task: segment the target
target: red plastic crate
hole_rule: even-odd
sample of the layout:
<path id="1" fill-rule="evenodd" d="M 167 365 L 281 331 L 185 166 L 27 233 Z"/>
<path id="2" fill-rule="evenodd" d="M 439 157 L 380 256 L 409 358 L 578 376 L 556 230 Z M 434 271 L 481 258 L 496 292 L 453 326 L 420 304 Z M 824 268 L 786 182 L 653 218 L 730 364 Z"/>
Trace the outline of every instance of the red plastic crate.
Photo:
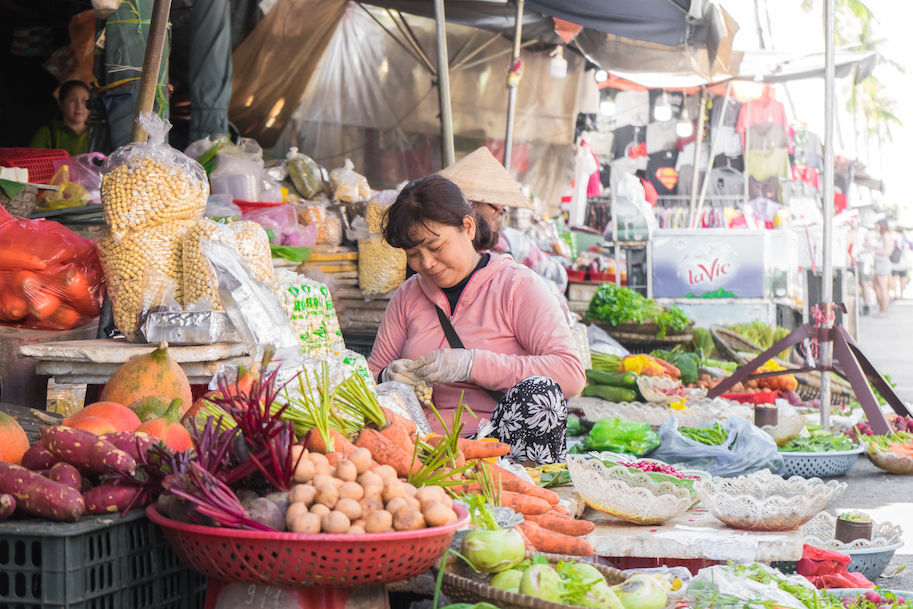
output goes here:
<path id="1" fill-rule="evenodd" d="M 19 167 L 29 169 L 28 181 L 34 183 L 47 183 L 54 174 L 53 160 L 69 158 L 69 154 L 65 150 L 32 148 L 0 148 L 0 166 L 11 167 Z"/>
<path id="2" fill-rule="evenodd" d="M 728 393 L 720 394 L 722 398 L 742 403 L 755 404 L 774 404 L 776 400 L 780 395 L 780 391 L 776 391 L 748 393 Z"/>

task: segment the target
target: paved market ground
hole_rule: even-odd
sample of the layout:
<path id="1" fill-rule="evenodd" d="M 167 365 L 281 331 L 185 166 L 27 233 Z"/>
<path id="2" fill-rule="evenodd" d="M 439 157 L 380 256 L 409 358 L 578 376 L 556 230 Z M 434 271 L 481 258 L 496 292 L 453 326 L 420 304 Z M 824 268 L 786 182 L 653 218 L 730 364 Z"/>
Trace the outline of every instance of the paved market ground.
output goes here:
<path id="1" fill-rule="evenodd" d="M 905 545 L 898 551 L 885 573 L 890 573 L 905 564 L 908 566 L 895 576 L 881 579 L 878 583 L 897 590 L 913 590 L 913 476 L 902 476 L 887 474 L 869 463 L 866 459 L 860 458 L 846 477 L 840 478 L 849 484 L 846 492 L 836 505 L 837 509 L 861 509 L 871 514 L 876 521 L 890 521 L 903 527 Z M 897 384 L 896 390 L 903 401 L 913 404 L 913 349 L 909 347 L 913 331 L 913 299 L 892 303 L 888 319 L 860 318 L 858 342 L 865 353 L 881 373 L 890 375 Z"/>

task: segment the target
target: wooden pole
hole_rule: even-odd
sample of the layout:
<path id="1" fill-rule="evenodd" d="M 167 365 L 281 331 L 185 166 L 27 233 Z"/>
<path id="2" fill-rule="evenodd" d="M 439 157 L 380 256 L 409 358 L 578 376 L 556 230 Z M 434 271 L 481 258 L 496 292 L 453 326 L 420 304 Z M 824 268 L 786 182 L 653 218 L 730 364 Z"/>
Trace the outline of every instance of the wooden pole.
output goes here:
<path id="1" fill-rule="evenodd" d="M 154 0 L 154 2 L 146 44 L 133 125 L 132 138 L 134 142 L 145 142 L 147 138 L 147 133 L 136 121 L 142 112 L 153 111 L 156 89 L 158 82 L 164 43 L 170 14 L 171 0 Z"/>

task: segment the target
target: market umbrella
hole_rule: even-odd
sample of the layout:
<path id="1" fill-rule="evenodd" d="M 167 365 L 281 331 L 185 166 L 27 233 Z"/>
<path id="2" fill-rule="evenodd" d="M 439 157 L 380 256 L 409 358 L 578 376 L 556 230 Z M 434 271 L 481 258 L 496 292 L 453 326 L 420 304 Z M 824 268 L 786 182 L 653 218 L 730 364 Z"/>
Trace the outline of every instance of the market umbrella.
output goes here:
<path id="1" fill-rule="evenodd" d="M 467 200 L 479 203 L 486 203 L 494 205 L 533 209 L 533 205 L 529 197 L 524 194 L 518 184 L 504 167 L 492 154 L 487 147 L 482 146 L 460 160 L 440 171 L 439 175 L 447 178 L 459 186 Z"/>

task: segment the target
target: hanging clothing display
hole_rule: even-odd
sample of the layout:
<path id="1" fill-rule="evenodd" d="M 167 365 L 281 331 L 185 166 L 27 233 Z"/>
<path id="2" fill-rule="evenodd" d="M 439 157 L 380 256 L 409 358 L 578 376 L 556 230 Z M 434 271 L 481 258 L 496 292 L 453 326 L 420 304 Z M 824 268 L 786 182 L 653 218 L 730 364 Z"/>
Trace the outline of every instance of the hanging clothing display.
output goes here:
<path id="1" fill-rule="evenodd" d="M 766 99 L 759 99 L 743 104 L 739 112 L 736 129 L 742 137 L 744 148 L 744 138 L 746 131 L 750 126 L 755 125 L 778 124 L 786 128 L 787 124 L 785 109 L 782 103 L 772 98 Z"/>
<path id="2" fill-rule="evenodd" d="M 677 150 L 664 150 L 649 155 L 649 159 L 646 171 L 646 176 L 648 180 L 655 188 L 659 196 L 675 195 L 679 177 L 675 167 L 678 155 Z"/>
<path id="3" fill-rule="evenodd" d="M 763 181 L 757 180 L 753 177 L 749 177 L 749 199 L 763 198 L 775 201 L 780 201 L 779 186 L 779 178 L 773 177 Z"/>
<path id="4" fill-rule="evenodd" d="M 731 96 L 726 103 L 725 113 L 723 117 L 723 126 L 726 126 L 735 128 L 737 124 L 740 111 L 742 104 Z M 711 103 L 711 128 L 716 128 L 719 122 L 720 114 L 723 110 L 723 106 L 725 100 L 724 96 L 713 96 Z"/>
<path id="5" fill-rule="evenodd" d="M 674 120 L 681 117 L 685 101 L 684 93 L 680 91 L 675 91 L 665 92 L 661 89 L 651 89 L 649 92 L 649 109 L 651 120 L 655 118 L 655 108 L 657 104 L 662 98 L 664 93 L 667 101 L 671 109 L 671 119 Z"/>
<path id="6" fill-rule="evenodd" d="M 732 169 L 724 168 L 716 168 L 710 171 L 710 182 L 708 188 L 709 193 L 713 196 L 722 197 L 743 197 L 745 185 L 743 173 Z"/>
<path id="7" fill-rule="evenodd" d="M 622 91 L 615 95 L 615 120 L 617 125 L 631 125 L 640 126 L 645 125 L 650 122 L 650 107 L 648 91 Z"/>
<path id="8" fill-rule="evenodd" d="M 793 163 L 807 166 L 815 169 L 819 171 L 823 170 L 822 147 L 820 138 L 803 126 L 793 129 L 792 142 Z"/>
<path id="9" fill-rule="evenodd" d="M 676 168 L 680 173 L 683 166 L 693 166 L 696 142 L 692 141 L 684 146 L 679 153 Z M 708 141 L 703 141 L 701 149 L 701 157 L 698 161 L 698 166 L 704 168 L 710 164 L 710 146 Z"/>
<path id="10" fill-rule="evenodd" d="M 624 158 L 636 159 L 641 157 L 645 158 L 647 154 L 646 137 L 646 127 L 629 125 L 617 128 L 613 131 L 612 152 L 613 159 L 617 160 Z"/>
<path id="11" fill-rule="evenodd" d="M 746 141 L 749 148 L 755 150 L 767 150 L 777 148 L 781 148 L 788 149 L 789 143 L 789 137 L 785 126 L 775 123 L 759 124 L 749 126 Z"/>
<path id="12" fill-rule="evenodd" d="M 646 130 L 646 152 L 648 155 L 656 152 L 675 149 L 677 144 L 676 123 L 672 121 L 664 122 L 653 122 L 647 125 Z"/>
<path id="13" fill-rule="evenodd" d="M 725 168 L 734 170 L 740 172 L 744 172 L 744 159 L 741 154 L 736 156 L 718 155 L 714 157 L 713 168 Z"/>
<path id="14" fill-rule="evenodd" d="M 746 155 L 748 174 L 758 180 L 766 180 L 772 177 L 783 177 L 785 178 L 790 176 L 790 168 L 788 150 L 785 148 L 767 150 L 747 150 Z"/>
<path id="15" fill-rule="evenodd" d="M 793 163 L 791 170 L 791 175 L 793 180 L 798 180 L 806 183 L 812 186 L 817 190 L 821 189 L 819 170 L 804 164 Z"/>
<path id="16" fill-rule="evenodd" d="M 728 156 L 736 156 L 741 155 L 743 150 L 742 139 L 735 127 L 725 125 L 716 131 L 718 132 L 713 136 L 715 139 L 715 149 L 718 154 L 724 154 Z"/>

